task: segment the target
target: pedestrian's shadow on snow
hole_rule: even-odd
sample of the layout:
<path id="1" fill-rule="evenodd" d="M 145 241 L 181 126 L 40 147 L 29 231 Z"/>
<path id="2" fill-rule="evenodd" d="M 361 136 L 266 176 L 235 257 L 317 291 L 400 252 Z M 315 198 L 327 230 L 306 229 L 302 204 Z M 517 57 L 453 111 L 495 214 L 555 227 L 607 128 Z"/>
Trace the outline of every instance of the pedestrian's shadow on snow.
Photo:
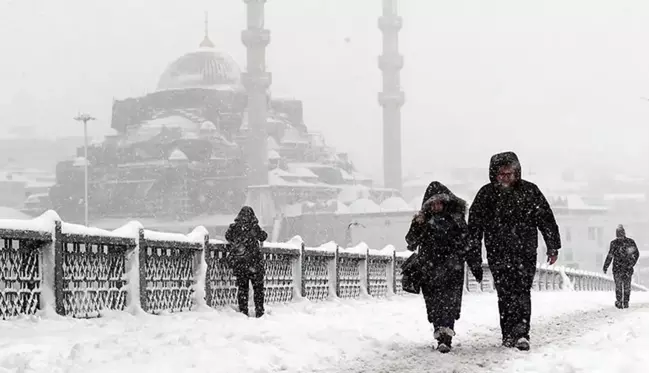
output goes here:
<path id="1" fill-rule="evenodd" d="M 466 340 L 462 342 L 458 342 L 454 343 L 451 352 L 446 355 L 453 356 L 474 356 L 478 354 L 497 354 L 506 353 L 513 350 L 510 348 L 503 347 L 497 338 L 488 339 L 478 339 L 477 341 L 471 340 Z M 426 344 L 417 344 L 410 347 L 407 349 L 417 355 L 427 353 L 432 353 L 444 355 L 436 351 L 436 343 L 430 343 Z"/>
<path id="2" fill-rule="evenodd" d="M 485 341 L 478 343 L 473 343 L 469 342 L 456 345 L 453 349 L 456 355 L 471 355 L 475 356 L 477 354 L 495 354 L 506 353 L 511 350 L 502 346 L 499 340 L 495 340 L 491 341 Z"/>

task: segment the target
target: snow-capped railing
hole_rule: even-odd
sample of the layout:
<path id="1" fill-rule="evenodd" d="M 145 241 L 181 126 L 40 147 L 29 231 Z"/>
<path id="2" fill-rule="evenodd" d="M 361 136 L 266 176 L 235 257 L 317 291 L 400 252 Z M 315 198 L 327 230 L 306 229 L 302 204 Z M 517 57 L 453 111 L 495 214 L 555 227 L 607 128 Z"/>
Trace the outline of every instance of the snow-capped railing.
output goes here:
<path id="1" fill-rule="evenodd" d="M 579 291 L 610 291 L 615 290 L 615 284 L 612 277 L 601 273 L 597 273 L 560 266 L 549 266 L 545 264 L 537 264 L 537 268 L 532 287 L 535 291 L 558 291 L 562 290 Z M 483 263 L 484 274 L 482 283 L 478 283 L 469 271 L 466 272 L 465 280 L 466 290 L 470 292 L 495 291 L 493 277 L 487 263 Z M 646 287 L 632 282 L 632 289 L 639 291 L 649 291 Z"/>
<path id="2" fill-rule="evenodd" d="M 149 313 L 180 312 L 207 306 L 215 307 L 236 303 L 235 279 L 225 262 L 225 243 L 209 239 L 206 228 L 198 227 L 187 235 L 146 230 L 137 222 L 131 222 L 118 229 L 111 231 L 62 222 L 55 212 L 49 211 L 40 217 L 32 220 L 0 220 L 0 316 L 4 319 L 19 315 L 34 314 L 39 311 L 84 318 L 100 316 L 103 310 L 124 310 Z M 297 236 L 288 243 L 264 243 L 263 252 L 266 266 L 265 289 L 267 303 L 281 303 L 299 299 L 320 300 L 335 298 L 381 297 L 402 293 L 400 286 L 400 266 L 407 257 L 390 247 L 380 251 L 369 249 L 365 244 L 345 250 L 332 243 L 316 248 L 308 248 Z"/>
<path id="3" fill-rule="evenodd" d="M 400 267 L 405 257 L 390 247 L 382 251 L 371 250 L 365 245 L 347 249 L 341 248 L 332 242 L 317 248 L 306 247 L 298 236 L 289 242 L 281 244 L 265 243 L 262 250 L 266 266 L 265 286 L 267 303 L 281 303 L 304 298 L 314 301 L 338 298 L 356 298 L 365 296 L 382 297 L 403 293 L 400 286 Z M 211 239 L 207 244 L 205 259 L 206 272 L 205 283 L 205 301 L 208 306 L 215 307 L 236 303 L 237 290 L 232 272 L 225 262 L 226 243 Z"/>
<path id="4" fill-rule="evenodd" d="M 187 235 L 146 230 L 137 222 L 131 222 L 116 230 L 110 231 L 62 222 L 55 212 L 50 211 L 31 220 L 0 220 L 0 315 L 3 319 L 42 312 L 77 317 L 97 317 L 105 310 L 123 310 L 152 313 L 173 312 L 235 304 L 237 291 L 232 273 L 225 262 L 225 242 L 209 239 L 206 228 L 198 227 Z M 381 297 L 402 294 L 400 266 L 411 253 L 397 252 L 390 245 L 382 250 L 373 250 L 362 244 L 352 248 L 342 248 L 332 242 L 317 248 L 306 247 L 299 237 L 285 243 L 265 243 L 262 249 L 266 265 L 265 288 L 267 303 L 281 303 L 305 298 L 313 301 L 340 298 Z M 536 290 L 555 290 L 566 289 L 588 291 L 613 289 L 613 279 L 609 276 L 540 264 L 534 284 Z M 493 291 L 493 281 L 487 265 L 483 284 L 477 284 L 467 270 L 466 291 Z M 642 286 L 634 285 L 634 289 L 646 291 Z"/>

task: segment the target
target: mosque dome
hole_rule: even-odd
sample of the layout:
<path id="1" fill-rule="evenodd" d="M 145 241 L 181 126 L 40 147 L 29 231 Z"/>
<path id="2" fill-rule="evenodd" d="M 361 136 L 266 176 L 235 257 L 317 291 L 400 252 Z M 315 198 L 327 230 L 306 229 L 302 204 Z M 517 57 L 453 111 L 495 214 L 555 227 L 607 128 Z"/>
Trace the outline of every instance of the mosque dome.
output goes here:
<path id="1" fill-rule="evenodd" d="M 241 86 L 241 69 L 233 59 L 227 54 L 219 51 L 215 49 L 213 44 L 207 35 L 206 35 L 198 50 L 187 53 L 173 61 L 165 70 L 158 81 L 157 90 L 184 89 L 191 88 L 226 89 L 237 88 Z"/>

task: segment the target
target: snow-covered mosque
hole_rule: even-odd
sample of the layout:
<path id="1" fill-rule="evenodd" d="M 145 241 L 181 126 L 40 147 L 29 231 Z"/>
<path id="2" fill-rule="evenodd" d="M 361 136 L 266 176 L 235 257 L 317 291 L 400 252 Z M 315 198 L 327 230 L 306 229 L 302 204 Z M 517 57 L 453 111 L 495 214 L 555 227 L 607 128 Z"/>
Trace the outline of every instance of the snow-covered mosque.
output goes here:
<path id="1" fill-rule="evenodd" d="M 198 49 L 185 54 L 170 63 L 161 75 L 155 91 L 143 96 L 113 101 L 111 126 L 115 133 L 88 148 L 89 188 L 89 213 L 91 225 L 107 228 L 122 225 L 125 219 L 136 218 L 149 227 L 183 232 L 202 224 L 218 235 L 253 191 L 265 195 L 261 220 L 278 239 L 310 233 L 309 242 L 340 239 L 338 242 L 388 240 L 386 229 L 392 219 L 408 221 L 413 211 L 395 189 L 375 187 L 372 180 L 357 172 L 347 154 L 336 152 L 320 134 L 309 131 L 303 120 L 302 101 L 275 98 L 267 91 L 267 133 L 268 185 L 250 183 L 248 153 L 256 151 L 248 120 L 248 96 L 241 68 L 229 55 L 217 49 L 206 33 Z M 56 184 L 50 191 L 53 208 L 67 221 L 81 220 L 84 213 L 84 148 L 79 148 L 76 159 L 58 163 L 56 170 Z M 400 227 L 395 234 L 402 235 L 405 228 Z"/>

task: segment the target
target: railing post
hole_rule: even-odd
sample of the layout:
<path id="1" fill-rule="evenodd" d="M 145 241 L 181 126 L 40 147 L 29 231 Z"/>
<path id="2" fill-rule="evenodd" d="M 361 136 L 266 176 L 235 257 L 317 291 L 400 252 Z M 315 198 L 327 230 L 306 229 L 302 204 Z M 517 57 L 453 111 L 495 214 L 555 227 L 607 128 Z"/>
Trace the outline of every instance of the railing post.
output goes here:
<path id="1" fill-rule="evenodd" d="M 143 241 L 142 237 L 143 233 L 141 225 L 138 222 L 138 229 L 133 231 L 135 234 L 135 246 L 128 251 L 127 250 L 125 262 L 127 273 L 127 294 L 126 307 L 128 311 L 134 314 L 142 312 L 142 306 L 141 295 L 143 291 L 141 282 L 140 259 L 141 245 L 143 245 Z"/>
<path id="2" fill-rule="evenodd" d="M 338 298 L 338 266 L 339 248 L 336 244 L 336 248 L 334 252 L 334 257 L 329 259 L 327 271 L 329 288 L 329 298 Z"/>
<path id="3" fill-rule="evenodd" d="M 212 253 L 209 246 L 209 234 L 206 234 L 204 242 L 204 258 L 206 266 L 206 272 L 205 276 L 204 283 L 205 302 L 206 306 L 211 307 L 213 301 L 212 296 L 212 292 L 210 291 L 209 282 L 210 279 L 207 278 L 207 261 Z"/>
<path id="4" fill-rule="evenodd" d="M 41 288 L 39 305 L 39 309 L 41 312 L 50 313 L 56 311 L 55 288 L 55 244 L 56 240 L 55 233 L 56 221 L 53 221 L 53 228 L 50 241 L 42 245 L 38 254 L 39 258 L 41 278 Z"/>
<path id="5" fill-rule="evenodd" d="M 396 294 L 396 250 L 393 250 L 392 253 L 390 262 L 388 266 L 387 273 L 388 295 L 388 296 L 392 296 Z"/>
<path id="6" fill-rule="evenodd" d="M 195 252 L 193 256 L 193 267 L 194 295 L 192 303 L 192 307 L 201 308 L 206 306 L 206 275 L 207 267 L 206 263 L 207 247 L 209 240 L 209 234 L 205 230 L 201 249 Z"/>
<path id="7" fill-rule="evenodd" d="M 146 287 L 147 283 L 146 274 L 146 269 L 147 257 L 148 245 L 146 241 L 143 227 L 138 230 L 138 238 L 139 254 L 138 252 L 139 260 L 139 266 L 138 270 L 139 274 L 139 287 L 140 295 L 139 293 L 140 306 L 143 311 L 148 312 L 149 306 L 147 300 L 147 292 Z"/>
<path id="8" fill-rule="evenodd" d="M 58 220 L 55 221 L 54 242 L 54 289 L 55 307 L 56 313 L 63 316 L 65 315 L 63 283 L 63 256 L 62 227 L 62 222 Z"/>
<path id="9" fill-rule="evenodd" d="M 300 299 L 304 298 L 305 294 L 305 285 L 304 281 L 305 273 L 305 269 L 303 265 L 305 247 L 304 242 L 301 242 L 298 251 L 297 257 L 293 263 L 293 297 L 296 299 Z"/>
<path id="10" fill-rule="evenodd" d="M 335 293 L 337 297 L 340 297 L 340 246 L 336 245 L 335 255 L 335 259 L 334 260 L 336 264 L 335 265 L 336 270 L 335 275 L 336 281 L 335 279 L 336 284 Z"/>
<path id="11" fill-rule="evenodd" d="M 369 289 L 369 248 L 366 248 L 364 258 L 359 261 L 359 270 L 361 290 L 361 296 L 365 295 L 366 296 L 370 296 Z"/>

